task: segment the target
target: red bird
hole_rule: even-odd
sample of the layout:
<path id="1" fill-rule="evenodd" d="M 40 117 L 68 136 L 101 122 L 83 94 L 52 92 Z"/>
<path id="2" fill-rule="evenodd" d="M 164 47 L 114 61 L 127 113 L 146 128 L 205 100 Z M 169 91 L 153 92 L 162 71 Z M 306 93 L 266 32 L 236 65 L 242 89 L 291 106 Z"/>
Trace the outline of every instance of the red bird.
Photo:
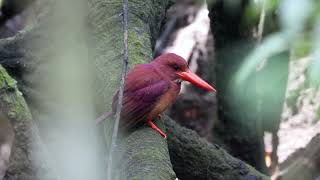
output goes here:
<path id="1" fill-rule="evenodd" d="M 181 57 L 172 53 L 165 54 L 158 57 L 148 64 L 141 64 L 136 66 L 128 72 L 125 82 L 123 98 L 123 107 L 121 112 L 119 124 L 120 128 L 130 128 L 142 122 L 146 122 L 149 126 L 166 139 L 167 135 L 153 123 L 153 120 L 166 110 L 166 108 L 172 104 L 175 100 L 180 91 L 181 83 L 183 80 L 188 81 L 197 86 L 209 91 L 217 92 L 214 88 L 204 81 L 190 70 L 186 61 Z M 97 119 L 97 122 L 100 122 L 109 116 L 115 114 L 118 100 L 118 92 L 113 96 L 112 112 L 106 113 Z"/>

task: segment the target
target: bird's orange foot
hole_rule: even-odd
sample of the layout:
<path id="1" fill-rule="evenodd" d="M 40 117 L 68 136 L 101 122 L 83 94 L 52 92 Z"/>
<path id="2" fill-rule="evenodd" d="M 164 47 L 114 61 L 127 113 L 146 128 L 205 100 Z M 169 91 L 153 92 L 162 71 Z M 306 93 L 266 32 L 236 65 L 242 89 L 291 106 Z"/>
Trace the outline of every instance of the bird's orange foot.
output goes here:
<path id="1" fill-rule="evenodd" d="M 167 137 L 166 133 L 165 133 L 152 122 L 152 120 L 148 120 L 147 123 L 150 127 L 156 131 L 165 139 L 167 138 Z"/>

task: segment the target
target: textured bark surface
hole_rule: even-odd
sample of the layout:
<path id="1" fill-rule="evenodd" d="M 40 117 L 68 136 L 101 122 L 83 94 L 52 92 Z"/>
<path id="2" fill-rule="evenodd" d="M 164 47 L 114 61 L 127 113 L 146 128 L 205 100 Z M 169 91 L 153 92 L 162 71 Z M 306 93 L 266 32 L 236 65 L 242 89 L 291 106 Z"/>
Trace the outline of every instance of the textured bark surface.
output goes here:
<path id="1" fill-rule="evenodd" d="M 32 161 L 32 147 L 34 139 L 32 139 L 33 134 L 32 129 L 33 129 L 31 121 L 32 121 L 32 118 L 26 103 L 23 97 L 21 92 L 18 90 L 16 81 L 9 76 L 4 68 L 0 65 L 0 108 L 3 114 L 7 116 L 11 122 L 15 134 L 15 138 L 8 170 L 5 179 L 35 179 L 35 174 L 34 169 L 31 163 Z"/>
<path id="2" fill-rule="evenodd" d="M 120 167 L 124 173 L 121 174 L 121 179 L 127 180 L 128 179 L 134 179 L 138 180 L 142 179 L 149 180 L 172 180 L 176 178 L 175 174 L 172 169 L 168 149 L 167 141 L 162 138 L 157 132 L 148 127 L 143 127 L 136 130 L 128 137 L 122 142 L 123 144 L 124 152 L 121 162 L 124 164 Z M 160 119 L 157 123 L 158 127 L 162 129 L 166 129 Z"/>
<path id="3" fill-rule="evenodd" d="M 89 16 L 89 20 L 92 30 L 91 38 L 92 36 L 91 47 L 93 47 L 91 52 L 94 58 L 97 74 L 96 83 L 98 92 L 97 97 L 98 110 L 102 112 L 106 110 L 107 107 L 110 108 L 111 100 L 116 88 L 118 85 L 122 64 L 123 45 L 122 14 L 122 0 L 89 0 L 90 11 Z M 133 0 L 129 2 L 128 28 L 129 54 L 129 62 L 130 68 L 136 64 L 145 63 L 152 59 L 152 39 L 157 37 L 160 30 L 160 26 L 163 18 L 164 18 L 168 1 L 151 1 Z"/>
<path id="4" fill-rule="evenodd" d="M 199 180 L 262 180 L 271 179 L 266 176 L 258 172 L 254 168 L 242 161 L 233 157 L 220 147 L 214 144 L 211 144 L 201 138 L 193 131 L 180 126 L 168 117 L 166 117 L 166 125 L 169 136 L 168 137 L 168 143 L 171 161 L 174 169 L 179 179 L 188 180 L 198 179 Z"/>
<path id="5" fill-rule="evenodd" d="M 33 71 L 32 67 L 38 67 L 34 65 L 40 61 L 36 58 L 37 54 L 35 50 L 30 46 L 28 46 L 28 42 L 34 41 L 39 38 L 39 34 L 37 34 L 35 29 L 32 29 L 32 31 L 30 30 L 20 32 L 14 36 L 15 37 L 0 40 L 0 62 L 1 64 L 16 81 L 17 79 L 19 88 L 23 93 L 26 96 L 30 95 L 31 92 L 27 92 L 28 90 L 27 86 L 28 82 L 26 82 L 23 76 L 28 72 Z"/>

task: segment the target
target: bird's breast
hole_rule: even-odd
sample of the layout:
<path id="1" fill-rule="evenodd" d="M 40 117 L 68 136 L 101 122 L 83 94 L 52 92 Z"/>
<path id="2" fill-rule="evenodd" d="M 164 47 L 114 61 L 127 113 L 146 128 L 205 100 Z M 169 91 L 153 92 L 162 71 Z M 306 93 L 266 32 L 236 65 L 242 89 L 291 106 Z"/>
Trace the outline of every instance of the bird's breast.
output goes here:
<path id="1" fill-rule="evenodd" d="M 176 99 L 176 98 L 180 91 L 180 86 L 174 83 L 171 83 L 170 87 L 167 92 L 162 95 L 159 99 L 156 105 L 151 112 L 148 117 L 148 119 L 154 119 L 160 114 L 166 110 Z"/>

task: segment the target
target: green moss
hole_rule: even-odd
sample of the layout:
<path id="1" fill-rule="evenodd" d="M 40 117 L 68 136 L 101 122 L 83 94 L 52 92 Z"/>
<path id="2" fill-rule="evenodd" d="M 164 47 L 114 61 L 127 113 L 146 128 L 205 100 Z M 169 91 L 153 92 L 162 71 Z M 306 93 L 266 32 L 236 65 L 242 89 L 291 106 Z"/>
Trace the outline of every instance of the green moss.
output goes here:
<path id="1" fill-rule="evenodd" d="M 21 92 L 18 90 L 17 85 L 17 81 L 12 78 L 9 75 L 6 71 L 1 65 L 0 67 L 0 83 L 1 91 L 6 92 L 1 94 L 1 100 L 3 105 L 3 107 L 5 103 L 5 108 L 7 112 L 7 115 L 12 119 L 20 120 L 22 116 L 23 117 L 26 116 L 30 118 L 31 116 Z"/>
<path id="2" fill-rule="evenodd" d="M 262 179 L 267 180 L 269 178 L 255 170 L 255 169 L 248 165 L 244 162 L 229 155 L 225 150 L 218 146 L 210 144 L 203 139 L 198 136 L 194 131 L 184 128 L 178 125 L 167 117 L 166 120 L 166 126 L 169 134 L 168 139 L 168 143 L 171 161 L 173 165 L 174 170 L 179 178 L 184 179 L 197 179 L 201 180 L 210 179 L 222 180 L 229 179 L 250 179 L 247 177 L 252 177 L 251 179 Z"/>
<path id="3" fill-rule="evenodd" d="M 135 131 L 122 141 L 124 147 L 123 158 L 122 162 L 126 162 L 121 165 L 121 167 L 126 173 L 122 175 L 122 179 L 164 179 L 162 180 L 170 179 L 174 179 L 175 175 L 172 169 L 168 155 L 168 152 L 166 142 L 159 134 L 155 132 L 150 128 L 146 126 Z M 163 127 L 159 120 L 158 123 L 159 127 L 162 128 Z M 169 168 L 171 171 L 167 172 Z M 131 177 L 132 174 L 135 177 Z"/>
<path id="4" fill-rule="evenodd" d="M 15 179 L 19 179 L 27 177 L 30 177 L 30 180 L 36 178 L 31 175 L 35 174 L 31 165 L 31 144 L 36 141 L 32 139 L 31 128 L 31 124 L 32 118 L 31 114 L 23 97 L 21 92 L 17 89 L 17 82 L 12 78 L 9 75 L 4 68 L 0 64 L 0 109 L 2 113 L 6 114 L 9 118 L 11 122 L 14 129 L 15 135 L 14 146 L 11 158 L 9 169 L 10 174 L 14 174 Z"/>
<path id="5" fill-rule="evenodd" d="M 147 28 L 143 28 L 139 26 L 146 26 L 140 21 L 135 21 L 138 23 L 132 22 L 130 22 L 130 24 L 134 24 L 138 26 L 134 26 L 128 30 L 129 33 L 128 38 L 129 48 L 128 46 L 129 52 L 129 63 L 131 69 L 135 64 L 140 64 L 148 62 L 152 57 L 151 54 L 151 50 L 150 33 Z"/>
<path id="6" fill-rule="evenodd" d="M 92 45 L 94 54 L 96 54 L 95 63 L 97 74 L 95 85 L 97 87 L 98 91 L 96 99 L 98 110 L 98 112 L 102 112 L 106 110 L 106 107 L 110 106 L 114 92 L 117 89 L 120 78 L 120 74 L 122 67 L 123 39 L 122 15 L 122 1 L 116 0 L 110 1 L 92 0 L 92 7 L 98 11 L 93 11 L 90 15 L 91 23 L 94 28 L 93 33 L 94 37 Z M 129 48 L 129 66 L 131 69 L 134 65 L 148 62 L 152 58 L 150 26 L 146 20 L 153 16 L 154 14 L 150 12 L 154 9 L 150 9 L 149 5 L 153 3 L 152 1 L 130 1 L 129 10 L 129 21 L 128 38 Z M 107 6 L 109 11 L 105 11 L 103 7 Z"/>
<path id="7" fill-rule="evenodd" d="M 95 88 L 97 91 L 95 100 L 98 112 L 106 111 L 106 107 L 110 107 L 112 101 L 112 97 L 119 84 L 120 74 L 122 67 L 123 41 L 122 7 L 122 0 L 90 0 L 91 10 L 90 15 L 91 23 L 94 28 L 92 32 L 95 38 L 92 41 L 92 51 L 96 55 L 94 61 L 97 70 L 96 77 Z M 166 143 L 159 135 L 147 127 L 143 127 L 135 131 L 122 140 L 121 150 L 123 148 L 123 161 L 121 161 L 122 179 L 146 179 L 150 180 L 155 179 L 166 180 L 175 178 L 175 174 L 172 169 Z M 152 57 L 152 38 L 156 36 L 160 29 L 161 20 L 164 16 L 167 0 L 158 1 L 146 0 L 129 0 L 128 36 L 129 64 L 131 68 L 136 64 L 147 63 Z M 104 7 L 107 7 L 108 12 Z"/>
<path id="8" fill-rule="evenodd" d="M 112 100 L 112 96 L 117 88 L 120 78 L 114 74 L 120 74 L 122 66 L 123 40 L 122 13 L 122 0 L 116 0 L 107 1 L 99 0 L 91 0 L 89 4 L 93 10 L 89 15 L 93 29 L 92 33 L 94 38 L 92 42 L 92 50 L 95 55 L 96 53 L 95 64 L 97 71 L 97 75 L 95 85 L 98 90 L 96 100 L 99 113 L 106 110 Z M 165 8 L 168 4 L 168 0 L 164 0 L 160 2 L 136 0 L 129 0 L 129 27 L 128 31 L 129 55 L 129 66 L 131 69 L 134 65 L 148 62 L 152 57 L 152 39 L 157 36 L 160 29 L 160 25 L 165 13 Z M 104 7 L 109 7 L 107 12 Z"/>

